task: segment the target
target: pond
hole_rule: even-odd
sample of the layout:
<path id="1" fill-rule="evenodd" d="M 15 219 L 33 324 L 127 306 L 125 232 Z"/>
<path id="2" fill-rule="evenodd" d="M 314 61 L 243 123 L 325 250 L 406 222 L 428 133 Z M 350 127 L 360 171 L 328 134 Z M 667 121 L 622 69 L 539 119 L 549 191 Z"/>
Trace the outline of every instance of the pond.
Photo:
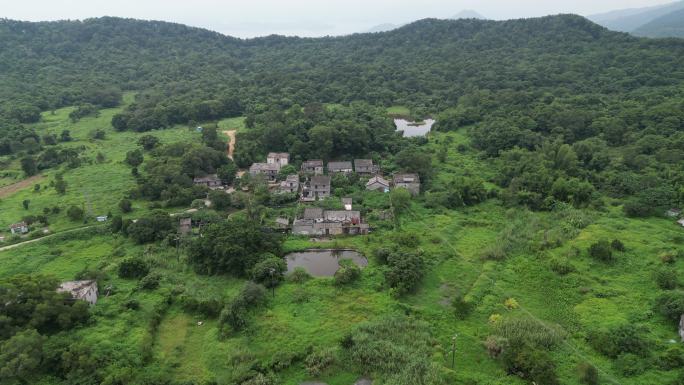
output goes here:
<path id="1" fill-rule="evenodd" d="M 397 131 L 403 131 L 403 137 L 411 137 L 424 136 L 431 131 L 432 127 L 436 121 L 433 119 L 427 119 L 421 122 L 413 122 L 403 119 L 394 119 L 394 122 L 397 128 Z"/>
<path id="2" fill-rule="evenodd" d="M 320 277 L 329 276 L 333 276 L 340 266 L 339 261 L 343 259 L 350 259 L 357 265 L 363 267 L 368 266 L 368 261 L 364 256 L 357 252 L 352 250 L 306 250 L 308 251 L 297 252 L 286 255 L 286 260 L 288 269 L 288 273 L 294 271 L 295 268 L 302 267 L 313 276 Z"/>

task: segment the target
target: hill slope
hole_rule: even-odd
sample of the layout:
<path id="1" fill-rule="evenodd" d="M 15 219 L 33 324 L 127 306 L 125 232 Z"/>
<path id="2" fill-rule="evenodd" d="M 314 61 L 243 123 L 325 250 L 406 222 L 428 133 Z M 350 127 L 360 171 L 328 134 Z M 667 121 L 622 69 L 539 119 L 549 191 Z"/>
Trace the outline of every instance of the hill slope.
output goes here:
<path id="1" fill-rule="evenodd" d="M 680 9 L 680 10 L 673 12 L 658 18 L 634 30 L 633 33 L 638 36 L 653 37 L 684 37 L 684 9 Z"/>
<path id="2" fill-rule="evenodd" d="M 638 8 L 614 11 L 606 13 L 588 16 L 589 19 L 609 29 L 616 31 L 629 32 L 633 32 L 659 18 L 680 10 L 684 8 L 684 1 L 679 1 L 669 4 L 642 8 Z"/>

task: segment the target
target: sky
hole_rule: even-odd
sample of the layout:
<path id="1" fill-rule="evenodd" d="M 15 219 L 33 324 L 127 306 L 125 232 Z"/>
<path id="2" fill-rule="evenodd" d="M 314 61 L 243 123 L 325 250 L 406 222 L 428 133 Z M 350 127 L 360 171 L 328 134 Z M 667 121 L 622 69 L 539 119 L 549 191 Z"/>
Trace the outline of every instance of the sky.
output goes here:
<path id="1" fill-rule="evenodd" d="M 541 16 L 562 13 L 589 15 L 618 9 L 650 6 L 668 3 L 674 0 L 0 0 L 0 18 L 34 21 L 77 19 L 104 16 L 113 16 L 170 21 L 209 29 L 228 35 L 239 37 L 252 37 L 273 34 L 309 36 L 339 35 L 365 31 L 377 25 L 386 23 L 401 24 L 428 17 L 448 18 L 465 9 L 472 9 L 490 19 L 504 19 Z"/>

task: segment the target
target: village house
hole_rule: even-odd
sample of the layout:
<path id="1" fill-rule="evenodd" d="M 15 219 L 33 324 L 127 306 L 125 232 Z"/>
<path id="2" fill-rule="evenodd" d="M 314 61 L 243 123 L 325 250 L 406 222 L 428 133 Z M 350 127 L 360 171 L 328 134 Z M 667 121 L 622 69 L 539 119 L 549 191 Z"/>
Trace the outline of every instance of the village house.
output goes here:
<path id="1" fill-rule="evenodd" d="M 97 302 L 98 296 L 98 292 L 97 281 L 93 280 L 83 280 L 79 281 L 70 281 L 62 283 L 57 290 L 57 292 L 62 292 L 69 293 L 74 300 L 83 300 L 93 305 Z"/>
<path id="2" fill-rule="evenodd" d="M 280 169 L 278 165 L 274 163 L 271 164 L 267 163 L 255 163 L 251 165 L 249 172 L 251 176 L 264 175 L 268 181 L 273 182 L 275 181 Z"/>
<path id="3" fill-rule="evenodd" d="M 418 195 L 420 192 L 420 180 L 418 174 L 398 174 L 393 177 L 394 188 L 405 188 L 413 195 Z"/>
<path id="4" fill-rule="evenodd" d="M 380 176 L 375 176 L 370 178 L 366 185 L 366 189 L 372 191 L 389 192 L 390 188 L 390 182 L 382 177 Z"/>
<path id="5" fill-rule="evenodd" d="M 9 226 L 10 230 L 13 235 L 20 235 L 28 233 L 29 231 L 28 225 L 24 222 L 23 221 L 11 225 Z"/>
<path id="6" fill-rule="evenodd" d="M 192 219 L 190 218 L 181 218 L 179 222 L 179 233 L 182 235 L 187 235 L 191 233 L 192 229 Z"/>
<path id="7" fill-rule="evenodd" d="M 348 161 L 335 161 L 333 162 L 329 162 L 328 165 L 328 172 L 331 173 L 352 173 L 353 171 L 352 162 Z"/>
<path id="8" fill-rule="evenodd" d="M 286 180 L 285 180 L 280 183 L 280 193 L 297 193 L 299 190 L 299 176 L 296 174 L 292 174 L 287 176 Z"/>
<path id="9" fill-rule="evenodd" d="M 301 193 L 301 201 L 305 202 L 309 202 L 326 198 L 331 195 L 331 180 L 330 176 L 319 175 L 315 175 L 308 180 L 303 185 Z"/>
<path id="10" fill-rule="evenodd" d="M 294 220 L 292 233 L 298 235 L 326 236 L 327 235 L 349 235 L 368 234 L 369 230 L 369 225 L 362 222 L 360 212 L 351 210 L 324 210 L 320 208 L 306 208 L 302 218 Z"/>
<path id="11" fill-rule="evenodd" d="M 305 174 L 322 175 L 324 172 L 324 165 L 323 160 L 318 159 L 314 160 L 308 160 L 303 162 L 301 166 L 301 172 Z"/>
<path id="12" fill-rule="evenodd" d="M 221 181 L 216 174 L 211 174 L 213 175 L 209 175 L 201 177 L 195 177 L 193 180 L 194 185 L 202 185 L 207 187 L 211 189 L 216 189 L 222 187 L 222 183 Z"/>
<path id="13" fill-rule="evenodd" d="M 272 152 L 267 155 L 267 164 L 272 164 L 277 165 L 278 169 L 280 169 L 285 166 L 289 164 L 289 153 L 280 153 Z"/>
<path id="14" fill-rule="evenodd" d="M 357 174 L 368 175 L 374 174 L 377 170 L 373 163 L 372 159 L 354 159 L 354 169 Z"/>

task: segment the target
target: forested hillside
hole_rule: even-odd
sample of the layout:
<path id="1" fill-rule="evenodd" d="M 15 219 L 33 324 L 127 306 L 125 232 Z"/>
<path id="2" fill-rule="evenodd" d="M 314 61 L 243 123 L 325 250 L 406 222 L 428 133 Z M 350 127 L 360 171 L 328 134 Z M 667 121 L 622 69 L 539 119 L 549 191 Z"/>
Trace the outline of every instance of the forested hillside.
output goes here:
<path id="1" fill-rule="evenodd" d="M 243 40 L 177 24 L 113 18 L 37 23 L 0 20 L 0 236 L 0 278 L 0 384 L 296 385 L 315 380 L 334 385 L 350 385 L 365 376 L 380 384 L 573 384 L 684 384 L 684 346 L 679 341 L 677 324 L 684 311 L 684 231 L 679 224 L 684 195 L 684 39 L 642 39 L 608 30 L 577 15 L 506 21 L 425 19 L 387 32 L 312 39 L 275 36 Z M 306 184 L 311 176 L 297 170 L 308 159 L 370 161 L 386 179 L 404 173 L 420 190 L 368 188 L 369 174 L 328 172 L 328 198 L 307 202 L 280 182 Z M 314 236 L 287 233 L 294 219 L 306 217 L 308 208 L 343 213 L 350 200 L 370 234 Z M 303 269 L 286 273 L 289 253 L 310 249 L 360 252 L 367 265 L 342 262 L 333 276 L 311 276 Z M 54 291 L 60 281 L 93 280 L 100 286 L 100 300 L 92 307 Z M 269 180 L 246 170 L 273 152 L 288 152 L 290 161 Z M 426 137 L 403 138 L 391 119 L 437 120 Z M 9 234 L 9 225 L 22 221 L 30 233 Z"/>
<path id="2" fill-rule="evenodd" d="M 640 27 L 634 31 L 634 35 L 660 38 L 669 37 L 684 37 L 684 9 L 680 9 L 680 10 L 672 12 L 664 16 L 662 16 Z"/>

